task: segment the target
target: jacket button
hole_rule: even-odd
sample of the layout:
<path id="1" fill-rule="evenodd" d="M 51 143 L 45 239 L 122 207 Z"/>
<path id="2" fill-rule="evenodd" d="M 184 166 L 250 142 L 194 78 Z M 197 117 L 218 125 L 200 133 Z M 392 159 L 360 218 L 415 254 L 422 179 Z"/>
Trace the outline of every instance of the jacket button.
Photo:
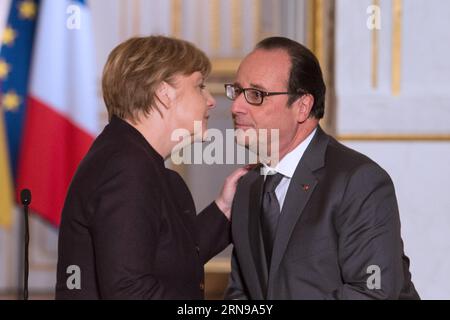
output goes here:
<path id="1" fill-rule="evenodd" d="M 203 282 L 201 282 L 199 287 L 201 288 L 199 289 L 203 291 L 205 287 Z"/>
<path id="2" fill-rule="evenodd" d="M 200 254 L 200 249 L 198 245 L 195 247 L 195 248 L 198 254 Z"/>

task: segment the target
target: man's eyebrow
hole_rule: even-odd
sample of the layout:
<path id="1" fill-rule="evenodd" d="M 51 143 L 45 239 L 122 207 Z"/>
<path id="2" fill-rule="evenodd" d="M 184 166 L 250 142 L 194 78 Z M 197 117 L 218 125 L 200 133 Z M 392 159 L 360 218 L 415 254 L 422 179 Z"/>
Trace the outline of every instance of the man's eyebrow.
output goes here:
<path id="1" fill-rule="evenodd" d="M 250 87 L 253 88 L 265 91 L 266 90 L 268 90 L 262 85 L 254 83 L 250 83 Z M 238 87 L 243 88 L 243 86 L 237 81 L 236 80 L 233 84 Z"/>
<path id="2" fill-rule="evenodd" d="M 250 83 L 250 86 L 253 88 L 259 89 L 264 91 L 268 90 L 262 85 L 253 83 Z"/>

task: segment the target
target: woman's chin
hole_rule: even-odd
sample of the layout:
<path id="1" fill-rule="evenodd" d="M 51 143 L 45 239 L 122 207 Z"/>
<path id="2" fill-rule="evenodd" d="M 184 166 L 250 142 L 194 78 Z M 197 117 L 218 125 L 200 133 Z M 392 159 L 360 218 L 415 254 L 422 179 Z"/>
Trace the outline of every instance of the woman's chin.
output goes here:
<path id="1" fill-rule="evenodd" d="M 202 124 L 201 133 L 200 131 L 194 133 L 194 141 L 197 142 L 204 142 L 209 140 L 208 136 L 207 120 L 203 120 Z"/>
<path id="2" fill-rule="evenodd" d="M 207 137 L 207 133 L 205 129 L 204 130 L 203 126 L 201 130 L 195 130 L 191 135 L 192 143 L 198 142 L 202 142 L 206 141 Z"/>

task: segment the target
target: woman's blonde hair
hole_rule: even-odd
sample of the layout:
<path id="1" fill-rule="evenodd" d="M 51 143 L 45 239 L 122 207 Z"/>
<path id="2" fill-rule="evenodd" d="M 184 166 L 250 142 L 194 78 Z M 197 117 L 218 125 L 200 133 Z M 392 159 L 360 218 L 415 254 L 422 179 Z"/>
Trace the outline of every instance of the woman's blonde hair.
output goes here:
<path id="1" fill-rule="evenodd" d="M 154 110 L 160 112 L 156 104 L 157 97 L 155 89 L 164 81 L 174 86 L 173 79 L 175 75 L 190 75 L 198 70 L 206 79 L 211 69 L 211 64 L 205 53 L 187 41 L 161 36 L 149 36 L 132 38 L 118 45 L 110 54 L 103 71 L 102 84 L 103 96 L 108 113 L 109 119 L 114 115 L 122 119 L 127 119 L 135 123 L 140 112 L 147 114 Z"/>

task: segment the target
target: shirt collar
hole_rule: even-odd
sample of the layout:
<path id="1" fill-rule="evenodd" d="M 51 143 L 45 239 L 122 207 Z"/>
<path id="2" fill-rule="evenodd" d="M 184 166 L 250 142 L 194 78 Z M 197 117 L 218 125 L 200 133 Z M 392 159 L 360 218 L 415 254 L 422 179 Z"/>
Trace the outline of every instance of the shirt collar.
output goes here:
<path id="1" fill-rule="evenodd" d="M 262 170 L 265 176 L 270 172 L 277 172 L 290 179 L 293 175 L 305 151 L 310 143 L 316 132 L 318 128 L 315 128 L 309 135 L 308 137 L 282 158 L 278 164 L 273 168 L 264 163 L 263 164 L 263 168 Z"/>

